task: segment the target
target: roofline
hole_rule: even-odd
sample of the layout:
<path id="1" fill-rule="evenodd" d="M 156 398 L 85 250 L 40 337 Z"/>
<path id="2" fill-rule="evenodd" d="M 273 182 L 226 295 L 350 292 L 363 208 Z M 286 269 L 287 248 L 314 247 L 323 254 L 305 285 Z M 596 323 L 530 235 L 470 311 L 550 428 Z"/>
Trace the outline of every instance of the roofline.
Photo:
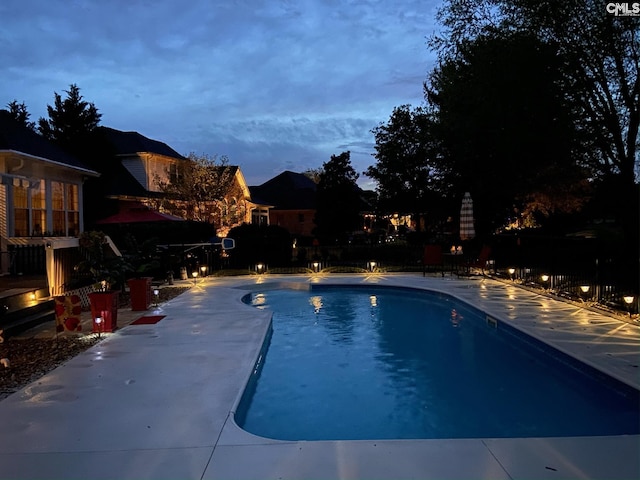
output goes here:
<path id="1" fill-rule="evenodd" d="M 70 169 L 79 171 L 84 173 L 95 177 L 99 177 L 100 173 L 93 170 L 88 169 L 71 165 L 61 162 L 49 159 L 50 158 L 41 157 L 27 153 L 18 150 L 8 149 L 0 149 L 0 152 L 7 152 L 24 156 L 41 161 L 54 164 L 60 166 Z"/>
<path id="2" fill-rule="evenodd" d="M 154 155 L 164 157 L 169 159 L 178 160 L 188 160 L 188 158 L 181 155 L 179 157 L 171 156 L 161 153 L 150 151 L 138 151 L 127 153 L 116 153 L 115 156 L 118 157 L 123 157 L 128 156 L 145 154 L 150 155 Z"/>

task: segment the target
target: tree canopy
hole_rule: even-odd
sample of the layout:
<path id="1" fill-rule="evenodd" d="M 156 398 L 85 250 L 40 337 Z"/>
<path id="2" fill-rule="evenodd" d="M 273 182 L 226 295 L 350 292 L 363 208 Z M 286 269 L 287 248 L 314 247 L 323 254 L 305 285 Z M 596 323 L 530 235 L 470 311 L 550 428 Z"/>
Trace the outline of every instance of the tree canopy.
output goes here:
<path id="1" fill-rule="evenodd" d="M 41 117 L 38 121 L 38 130 L 44 137 L 60 146 L 68 151 L 77 155 L 81 158 L 86 157 L 90 149 L 90 135 L 99 124 L 101 116 L 94 104 L 84 100 L 77 85 L 71 84 L 68 90 L 64 90 L 67 95 L 63 101 L 61 94 L 54 93 L 54 106 L 47 105 L 48 119 Z"/>
<path id="2" fill-rule="evenodd" d="M 594 0 L 540 1 L 532 0 L 448 0 L 439 13 L 440 20 L 445 28 L 443 34 L 432 39 L 431 45 L 439 50 L 442 59 L 458 57 L 468 42 L 484 35 L 494 36 L 507 33 L 520 32 L 536 36 L 539 41 L 555 51 L 563 63 L 559 65 L 560 81 L 565 95 L 572 99 L 580 120 L 578 124 L 583 134 L 582 139 L 591 150 L 584 159 L 596 176 L 620 175 L 626 185 L 631 186 L 638 177 L 638 159 L 640 111 L 640 16 L 620 16 L 607 12 L 605 3 Z"/>
<path id="3" fill-rule="evenodd" d="M 470 191 L 474 199 L 479 230 L 488 232 L 500 225 L 517 210 L 526 212 L 526 217 L 519 220 L 531 223 L 535 214 L 546 215 L 552 212 L 570 212 L 579 209 L 586 199 L 586 174 L 578 165 L 580 160 L 573 106 L 565 97 L 558 83 L 560 58 L 556 56 L 555 51 L 531 36 L 521 33 L 496 36 L 481 36 L 461 46 L 456 56 L 446 59 L 434 70 L 425 86 L 425 95 L 434 114 L 432 129 L 440 155 L 434 156 L 432 161 L 448 186 L 459 196 L 466 191 Z"/>
<path id="4" fill-rule="evenodd" d="M 232 189 L 234 185 L 235 169 L 228 165 L 227 157 L 221 157 L 205 155 L 201 156 L 191 153 L 186 160 L 177 163 L 166 170 L 166 178 L 157 178 L 159 189 L 166 195 L 159 201 L 165 209 L 184 218 L 197 221 L 214 222 L 219 227 L 222 220 L 221 215 L 226 206 L 216 204 L 224 199 L 226 195 L 233 195 Z M 237 192 L 237 196 L 241 196 L 241 192 Z"/>
<path id="5" fill-rule="evenodd" d="M 25 127 L 35 131 L 35 123 L 29 120 L 30 116 L 26 104 L 23 102 L 18 104 L 17 100 L 13 100 L 13 101 L 7 104 L 8 110 L 13 117 L 17 122 Z"/>
<path id="6" fill-rule="evenodd" d="M 359 227 L 361 201 L 357 184 L 358 175 L 351 164 L 349 150 L 338 155 L 332 155 L 330 160 L 323 164 L 317 188 L 315 221 L 316 227 L 315 234 L 324 242 L 334 243 L 337 241 L 344 240 L 347 235 Z"/>

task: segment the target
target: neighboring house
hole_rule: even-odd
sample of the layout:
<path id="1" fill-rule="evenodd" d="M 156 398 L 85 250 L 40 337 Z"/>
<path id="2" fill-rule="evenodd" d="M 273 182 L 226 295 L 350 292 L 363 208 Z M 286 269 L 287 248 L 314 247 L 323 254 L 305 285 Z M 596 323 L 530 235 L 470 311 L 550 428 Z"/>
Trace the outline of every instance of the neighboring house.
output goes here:
<path id="1" fill-rule="evenodd" d="M 218 236 L 225 236 L 232 227 L 242 224 L 260 220 L 262 212 L 268 212 L 268 206 L 258 204 L 252 201 L 245 179 L 239 167 L 235 166 L 221 166 L 225 173 L 233 178 L 230 187 L 222 200 L 200 206 L 197 210 L 177 200 L 168 201 L 159 184 L 170 181 L 180 173 L 179 163 L 190 161 L 164 143 L 150 139 L 136 132 L 125 132 L 105 127 L 99 127 L 112 148 L 113 160 L 106 170 L 103 187 L 105 197 L 116 201 L 121 207 L 128 208 L 132 200 L 167 213 L 191 220 L 207 221 L 216 227 Z"/>
<path id="2" fill-rule="evenodd" d="M 315 227 L 314 219 L 316 210 L 316 183 L 303 174 L 286 171 L 260 185 L 250 187 L 251 197 L 264 204 L 274 206 L 269 211 L 269 224 L 280 226 L 288 230 L 293 236 L 307 237 L 312 236 L 312 232 Z"/>
<path id="3" fill-rule="evenodd" d="M 37 259 L 46 258 L 46 266 L 51 294 L 59 294 L 65 271 L 70 269 L 69 261 L 64 261 L 65 251 L 78 246 L 77 236 L 84 229 L 83 218 L 83 182 L 88 178 L 97 177 L 98 173 L 28 128 L 15 121 L 9 112 L 0 109 L 0 274 L 40 273 L 40 263 Z M 24 255 L 37 260 L 30 262 L 25 262 Z"/>

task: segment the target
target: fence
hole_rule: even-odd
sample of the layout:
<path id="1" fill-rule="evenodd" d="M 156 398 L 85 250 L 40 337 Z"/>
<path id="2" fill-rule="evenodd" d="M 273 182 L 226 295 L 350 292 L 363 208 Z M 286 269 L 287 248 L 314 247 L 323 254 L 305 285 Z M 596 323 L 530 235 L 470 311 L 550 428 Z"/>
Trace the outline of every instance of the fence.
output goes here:
<path id="1" fill-rule="evenodd" d="M 13 275 L 35 275 L 46 274 L 46 254 L 44 245 L 8 245 L 8 253 L 10 260 L 9 272 Z"/>

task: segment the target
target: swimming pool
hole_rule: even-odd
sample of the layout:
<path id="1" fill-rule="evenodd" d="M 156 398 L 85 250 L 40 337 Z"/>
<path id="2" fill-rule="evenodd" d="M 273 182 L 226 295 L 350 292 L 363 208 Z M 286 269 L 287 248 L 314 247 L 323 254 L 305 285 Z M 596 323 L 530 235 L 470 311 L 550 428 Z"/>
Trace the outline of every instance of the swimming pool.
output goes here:
<path id="1" fill-rule="evenodd" d="M 447 295 L 402 288 L 314 286 L 309 290 L 268 290 L 252 293 L 247 299 L 256 307 L 273 309 L 273 331 L 264 356 L 247 387 L 234 418 L 239 426 L 255 435 L 284 440 L 317 440 L 569 436 L 637 434 L 640 427 L 638 391 L 602 375 L 506 325 Z"/>

